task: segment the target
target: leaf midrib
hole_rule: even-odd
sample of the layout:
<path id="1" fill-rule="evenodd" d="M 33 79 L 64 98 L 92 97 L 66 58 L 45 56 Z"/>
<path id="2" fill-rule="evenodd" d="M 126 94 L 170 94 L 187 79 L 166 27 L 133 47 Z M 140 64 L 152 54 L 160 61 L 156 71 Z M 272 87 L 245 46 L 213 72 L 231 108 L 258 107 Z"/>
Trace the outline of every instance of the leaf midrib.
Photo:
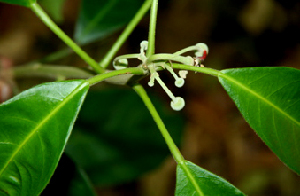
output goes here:
<path id="1" fill-rule="evenodd" d="M 186 162 L 185 160 L 183 161 L 179 163 L 178 163 L 181 167 L 184 172 L 187 176 L 187 177 L 190 181 L 193 186 L 194 186 L 196 193 L 198 193 L 199 196 L 204 196 L 204 194 L 201 189 L 198 185 L 196 179 L 193 175 L 191 171 L 190 170 L 190 169 L 187 164 L 187 160 Z"/>
<path id="2" fill-rule="evenodd" d="M 295 123 L 299 126 L 300 126 L 300 122 L 299 122 L 294 118 L 290 115 L 282 110 L 281 108 L 277 106 L 272 102 L 268 100 L 256 92 L 244 85 L 240 82 L 229 76 L 225 74 L 220 72 L 218 77 L 222 77 L 234 83 L 238 86 L 242 88 L 243 90 L 247 91 L 251 94 L 259 99 L 261 99 L 263 102 L 272 107 L 283 115 L 287 117 L 289 119 Z"/>
<path id="3" fill-rule="evenodd" d="M 51 112 L 39 123 L 37 125 L 28 135 L 24 140 L 19 146 L 19 147 L 15 149 L 10 158 L 3 167 L 0 171 L 0 175 L 1 177 L 3 173 L 11 162 L 12 162 L 15 157 L 19 152 L 24 145 L 33 137 L 35 133 L 39 133 L 37 131 L 46 123 L 50 120 L 52 116 L 56 114 L 72 97 L 83 88 L 89 84 L 87 82 L 83 82 L 85 83 L 82 83 L 77 87 L 64 99 L 66 101 L 63 101 L 59 104 L 58 104 L 56 108 Z"/>

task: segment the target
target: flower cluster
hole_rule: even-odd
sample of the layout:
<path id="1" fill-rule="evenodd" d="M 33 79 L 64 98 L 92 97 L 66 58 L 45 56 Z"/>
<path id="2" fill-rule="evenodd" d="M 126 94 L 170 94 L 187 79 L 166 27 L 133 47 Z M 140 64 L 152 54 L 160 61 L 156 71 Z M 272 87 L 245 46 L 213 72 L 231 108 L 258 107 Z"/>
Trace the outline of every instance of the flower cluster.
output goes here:
<path id="1" fill-rule="evenodd" d="M 147 84 L 151 87 L 154 86 L 155 81 L 157 81 L 167 94 L 172 100 L 171 102 L 171 106 L 175 111 L 179 111 L 185 106 L 185 102 L 183 98 L 179 97 L 175 97 L 171 91 L 167 88 L 165 84 L 160 78 L 157 70 L 161 68 L 165 69 L 170 72 L 173 76 L 175 80 L 175 86 L 179 88 L 183 86 L 185 82 L 188 72 L 187 70 L 179 70 L 179 77 L 174 71 L 172 65 L 172 61 L 181 63 L 181 64 L 200 67 L 199 66 L 203 67 L 202 62 L 206 57 L 208 53 L 208 49 L 207 45 L 203 43 L 199 43 L 193 46 L 188 47 L 182 50 L 176 52 L 172 54 L 164 54 L 166 53 L 159 54 L 155 54 L 147 58 L 146 56 L 146 52 L 148 48 L 148 41 L 143 41 L 140 45 L 140 54 L 133 54 L 123 55 L 118 57 L 114 60 L 113 65 L 115 69 L 122 69 L 128 66 L 128 59 L 136 58 L 142 61 L 141 66 L 146 70 L 150 71 L 150 80 Z M 191 51 L 195 51 L 195 57 L 193 58 L 189 56 L 182 56 L 182 54 Z"/>

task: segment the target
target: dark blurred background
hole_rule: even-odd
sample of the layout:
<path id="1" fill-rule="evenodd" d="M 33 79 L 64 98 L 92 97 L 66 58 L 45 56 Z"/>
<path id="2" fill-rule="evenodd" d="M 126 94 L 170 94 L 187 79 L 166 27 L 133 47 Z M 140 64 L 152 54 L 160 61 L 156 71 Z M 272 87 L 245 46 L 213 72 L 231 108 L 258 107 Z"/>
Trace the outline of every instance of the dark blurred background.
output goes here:
<path id="1" fill-rule="evenodd" d="M 203 64 L 207 67 L 218 69 L 245 67 L 283 66 L 300 68 L 300 2 L 296 0 L 285 1 L 281 0 L 165 0 L 159 2 L 159 8 L 156 44 L 156 52 L 171 53 L 196 43 L 203 42 L 209 46 L 209 55 Z M 190 72 L 188 76 L 186 85 L 181 89 L 174 88 L 172 79 L 167 73 L 162 76 L 175 94 L 185 98 L 186 106 L 182 112 L 186 122 L 182 138 L 181 150 L 185 158 L 210 171 L 223 177 L 247 194 L 255 196 L 289 196 L 300 195 L 299 185 L 300 177 L 287 168 L 265 145 L 243 119 L 233 103 L 214 77 Z M 63 43 L 29 10 L 18 6 L 0 4 L 0 97 L 2 101 L 12 96 L 11 85 L 16 82 L 6 70 L 14 66 L 19 66 L 65 47 Z M 158 168 L 147 173 L 135 180 L 121 185 L 101 187 L 97 190 L 99 195 L 108 196 L 130 195 L 157 196 L 172 195 L 174 191 L 176 165 L 170 155 Z M 139 43 L 147 38 L 149 17 L 147 15 L 130 37 L 118 54 L 139 52 Z M 80 0 L 66 0 L 63 12 L 64 20 L 58 23 L 67 34 L 72 36 L 80 5 Z M 92 56 L 99 60 L 109 48 L 119 34 L 115 34 L 104 40 L 83 47 Z M 56 64 L 77 66 L 82 68 L 86 64 L 73 54 L 61 60 L 55 61 Z M 160 88 L 152 89 L 146 89 L 165 98 L 164 92 Z M 21 85 L 21 89 L 34 85 L 29 82 Z M 165 104 L 169 104 L 168 97 Z"/>

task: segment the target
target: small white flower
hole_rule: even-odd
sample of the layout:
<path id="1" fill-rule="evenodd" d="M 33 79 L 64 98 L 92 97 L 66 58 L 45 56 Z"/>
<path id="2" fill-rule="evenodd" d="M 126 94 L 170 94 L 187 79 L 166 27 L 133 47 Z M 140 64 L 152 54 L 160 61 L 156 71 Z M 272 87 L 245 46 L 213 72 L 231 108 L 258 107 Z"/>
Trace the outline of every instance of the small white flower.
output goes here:
<path id="1" fill-rule="evenodd" d="M 154 80 L 158 80 L 157 81 L 166 93 L 172 100 L 171 103 L 171 107 L 174 109 L 172 110 L 178 111 L 182 109 L 185 105 L 185 102 L 183 98 L 179 97 L 174 97 L 173 93 L 168 89 L 163 81 L 159 78 L 159 74 L 154 69 L 150 69 L 151 74 L 150 79 L 150 80 L 148 83 L 148 84 L 151 88 L 154 84 Z M 178 78 L 175 83 L 176 86 L 181 86 L 184 84 L 184 80 L 182 78 Z"/>
<path id="2" fill-rule="evenodd" d="M 185 82 L 183 78 L 177 78 L 175 82 L 175 86 L 179 88 L 181 88 L 184 84 Z"/>
<path id="3" fill-rule="evenodd" d="M 179 111 L 185 106 L 185 102 L 183 98 L 179 97 L 175 97 L 171 102 L 171 107 L 174 109 L 172 110 Z"/>
<path id="4" fill-rule="evenodd" d="M 179 73 L 180 77 L 184 79 L 186 79 L 186 77 L 188 73 L 188 71 L 186 70 L 180 70 Z"/>
<path id="5" fill-rule="evenodd" d="M 150 77 L 150 81 L 148 83 L 149 86 L 152 87 L 154 86 L 154 82 L 156 77 L 160 77 L 159 76 L 157 72 L 155 72 L 151 74 Z"/>
<path id="6" fill-rule="evenodd" d="M 143 41 L 140 43 L 141 51 L 145 51 L 148 50 L 148 41 L 144 41 L 146 40 Z"/>
<path id="7" fill-rule="evenodd" d="M 168 66 L 166 66 L 166 68 L 173 76 L 175 80 L 175 86 L 179 88 L 183 86 L 185 82 L 183 78 L 182 77 L 178 77 L 174 72 L 172 67 Z"/>
<path id="8" fill-rule="evenodd" d="M 207 45 L 203 43 L 197 43 L 196 46 L 197 50 L 196 55 L 196 57 L 198 53 L 199 56 L 203 56 L 203 53 L 205 50 L 208 55 L 209 50 Z"/>

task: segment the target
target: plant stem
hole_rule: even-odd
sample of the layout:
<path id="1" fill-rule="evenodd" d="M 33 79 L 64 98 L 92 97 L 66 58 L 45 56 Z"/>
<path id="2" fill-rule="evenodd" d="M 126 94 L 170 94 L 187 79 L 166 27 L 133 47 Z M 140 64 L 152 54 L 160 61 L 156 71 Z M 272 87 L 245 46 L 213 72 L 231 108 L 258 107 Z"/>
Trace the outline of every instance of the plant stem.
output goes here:
<path id="1" fill-rule="evenodd" d="M 186 70 L 194 71 L 202 73 L 211 75 L 217 77 L 218 77 L 220 72 L 219 70 L 211 69 L 213 68 L 201 67 L 197 67 L 188 65 L 184 65 L 176 63 L 172 63 L 173 68 L 177 69 Z"/>
<path id="2" fill-rule="evenodd" d="M 204 195 L 201 189 L 198 185 L 195 178 L 190 171 L 186 164 L 186 162 L 183 157 L 166 128 L 156 109 L 152 103 L 146 92 L 143 87 L 139 84 L 134 84 L 133 88 L 142 99 L 144 103 L 150 112 L 159 129 L 161 133 L 165 139 L 166 143 L 168 146 L 175 160 L 182 168 L 193 185 L 195 189 L 199 196 L 204 196 Z"/>
<path id="3" fill-rule="evenodd" d="M 73 40 L 64 33 L 50 18 L 42 9 L 37 3 L 34 3 L 30 5 L 31 10 L 43 21 L 45 25 L 49 27 L 55 34 L 69 46 L 90 66 L 98 73 L 103 73 L 104 71 L 104 69 L 98 65 L 96 61 L 88 56 L 88 54 L 84 51 L 76 44 L 73 41 Z"/>
<path id="4" fill-rule="evenodd" d="M 142 99 L 144 103 L 150 112 L 159 129 L 165 140 L 174 158 L 177 163 L 181 163 L 185 160 L 184 159 L 179 150 L 175 144 L 172 138 L 166 128 L 156 109 L 152 103 L 146 92 L 142 86 L 141 84 L 135 84 L 133 87 L 133 88 Z"/>
<path id="5" fill-rule="evenodd" d="M 87 82 L 91 83 L 89 84 L 92 85 L 93 85 L 106 79 L 115 76 L 123 74 L 130 74 L 141 75 L 145 74 L 145 72 L 142 67 L 130 67 L 132 68 L 128 68 L 117 70 L 116 70 L 106 73 L 100 74 L 88 79 Z"/>
<path id="6" fill-rule="evenodd" d="M 146 55 L 148 58 L 155 53 L 155 42 L 156 26 L 157 20 L 158 4 L 158 0 L 153 0 L 151 8 L 150 19 L 149 34 L 148 41 L 149 43 L 147 53 Z"/>
<path id="7" fill-rule="evenodd" d="M 137 25 L 143 17 L 145 14 L 150 8 L 152 1 L 153 0 L 146 0 L 140 9 L 136 14 L 135 16 L 130 22 L 114 44 L 109 52 L 107 53 L 99 64 L 101 67 L 105 68 L 109 65 L 113 58 L 119 50 L 120 48 L 127 39 Z"/>

